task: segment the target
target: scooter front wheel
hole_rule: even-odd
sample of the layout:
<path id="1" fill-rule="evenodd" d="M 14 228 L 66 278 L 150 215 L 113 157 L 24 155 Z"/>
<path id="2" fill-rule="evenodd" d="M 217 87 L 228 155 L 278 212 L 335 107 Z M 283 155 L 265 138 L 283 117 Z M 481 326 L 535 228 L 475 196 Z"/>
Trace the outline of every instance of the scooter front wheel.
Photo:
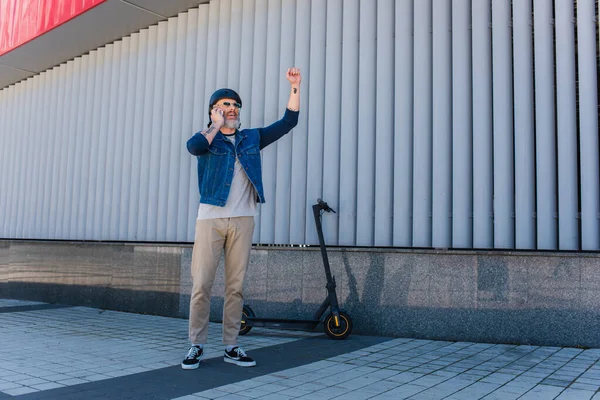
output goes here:
<path id="1" fill-rule="evenodd" d="M 325 333 L 332 339 L 336 340 L 340 340 L 344 339 L 350 335 L 352 331 L 352 319 L 347 313 L 340 311 L 339 314 L 339 322 L 336 327 L 336 323 L 334 315 L 331 313 L 327 316 L 324 322 Z"/>
<path id="2" fill-rule="evenodd" d="M 250 317 L 254 317 L 256 316 L 254 312 L 250 306 L 246 305 L 244 305 L 242 311 L 242 316 L 240 328 L 239 335 L 245 335 L 250 332 L 251 328 L 253 327 L 248 324 L 247 323 L 247 318 Z"/>

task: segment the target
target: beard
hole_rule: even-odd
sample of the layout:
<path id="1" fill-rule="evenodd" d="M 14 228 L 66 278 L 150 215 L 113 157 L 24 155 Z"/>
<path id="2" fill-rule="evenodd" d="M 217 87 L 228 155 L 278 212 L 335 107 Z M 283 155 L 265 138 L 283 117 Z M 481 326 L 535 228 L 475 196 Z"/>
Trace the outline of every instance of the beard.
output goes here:
<path id="1" fill-rule="evenodd" d="M 241 125 L 240 121 L 239 116 L 234 120 L 230 120 L 226 119 L 224 125 L 226 128 L 233 129 L 239 129 L 239 128 Z"/>

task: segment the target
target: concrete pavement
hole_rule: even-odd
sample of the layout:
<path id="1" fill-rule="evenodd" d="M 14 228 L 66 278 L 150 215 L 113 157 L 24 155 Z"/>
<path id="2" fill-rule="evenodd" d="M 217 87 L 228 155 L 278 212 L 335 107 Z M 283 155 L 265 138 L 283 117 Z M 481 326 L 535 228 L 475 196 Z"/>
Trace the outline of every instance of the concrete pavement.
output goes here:
<path id="1" fill-rule="evenodd" d="M 222 362 L 221 324 L 211 323 L 205 357 L 197 370 L 184 371 L 179 366 L 188 349 L 186 320 L 181 319 L 5 299 L 0 299 L 0 399 L 168 399 L 187 400 L 210 399 L 376 399 L 589 399 L 600 400 L 600 349 L 587 349 L 437 341 L 352 335 L 345 341 L 332 341 L 319 331 L 308 333 L 255 328 L 246 336 L 240 337 L 240 344 L 258 362 L 255 368 L 242 368 Z"/>

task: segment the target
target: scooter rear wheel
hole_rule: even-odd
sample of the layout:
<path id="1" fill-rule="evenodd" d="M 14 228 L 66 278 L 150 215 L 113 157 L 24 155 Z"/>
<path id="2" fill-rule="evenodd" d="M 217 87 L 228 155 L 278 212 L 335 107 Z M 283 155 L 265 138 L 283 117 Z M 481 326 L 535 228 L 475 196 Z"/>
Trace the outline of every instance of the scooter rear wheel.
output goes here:
<path id="1" fill-rule="evenodd" d="M 330 313 L 326 318 L 324 322 L 325 333 L 332 339 L 336 340 L 340 340 L 344 339 L 350 335 L 352 331 L 352 319 L 347 313 L 340 311 L 339 314 L 339 326 L 336 326 L 334 315 Z"/>
<path id="2" fill-rule="evenodd" d="M 251 331 L 252 327 L 253 326 L 249 326 L 246 322 L 247 317 L 254 317 L 256 316 L 254 312 L 250 306 L 246 305 L 244 305 L 242 311 L 242 316 L 240 328 L 239 335 L 245 335 Z"/>

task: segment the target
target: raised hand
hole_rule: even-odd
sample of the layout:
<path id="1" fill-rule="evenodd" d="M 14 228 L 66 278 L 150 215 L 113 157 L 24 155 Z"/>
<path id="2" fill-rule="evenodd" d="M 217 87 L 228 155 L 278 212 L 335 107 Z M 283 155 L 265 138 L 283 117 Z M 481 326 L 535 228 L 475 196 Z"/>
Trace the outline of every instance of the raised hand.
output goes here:
<path id="1" fill-rule="evenodd" d="M 301 76 L 300 69 L 295 67 L 291 68 L 289 68 L 286 73 L 286 77 L 292 86 L 299 86 L 301 82 Z"/>

